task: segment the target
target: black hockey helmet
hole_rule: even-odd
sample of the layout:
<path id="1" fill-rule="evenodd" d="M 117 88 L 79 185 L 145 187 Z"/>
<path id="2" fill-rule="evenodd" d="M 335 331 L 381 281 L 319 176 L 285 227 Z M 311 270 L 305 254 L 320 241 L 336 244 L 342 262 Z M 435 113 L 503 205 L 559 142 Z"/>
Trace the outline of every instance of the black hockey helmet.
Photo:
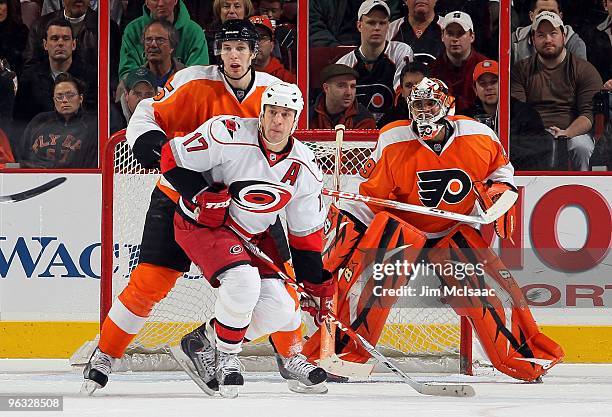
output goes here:
<path id="1" fill-rule="evenodd" d="M 253 53 L 256 54 L 258 48 L 259 34 L 254 24 L 247 19 L 232 19 L 224 22 L 222 25 L 220 30 L 216 32 L 214 40 L 214 54 L 217 56 L 221 55 L 221 50 L 222 42 L 226 41 L 237 40 L 248 42 Z"/>

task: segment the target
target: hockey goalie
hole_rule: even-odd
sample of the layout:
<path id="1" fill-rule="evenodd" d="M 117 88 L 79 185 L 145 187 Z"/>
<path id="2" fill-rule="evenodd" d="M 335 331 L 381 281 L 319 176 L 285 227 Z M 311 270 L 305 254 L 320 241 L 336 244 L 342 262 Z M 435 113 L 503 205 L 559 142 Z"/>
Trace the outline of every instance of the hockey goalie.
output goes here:
<path id="1" fill-rule="evenodd" d="M 496 369 L 514 378 L 527 381 L 536 381 L 564 357 L 562 347 L 539 331 L 520 289 L 501 261 L 490 248 L 474 225 L 440 217 L 378 207 L 370 203 L 350 201 L 341 212 L 333 205 L 328 214 L 326 233 L 330 240 L 324 255 L 324 264 L 338 282 L 337 316 L 374 345 L 378 342 L 392 306 L 398 299 L 390 289 L 417 286 L 419 282 L 414 270 L 410 274 L 386 276 L 378 280 L 371 278 L 373 266 L 398 259 L 413 267 L 420 263 L 436 266 L 446 263 L 481 265 L 470 274 L 458 276 L 454 269 L 436 268 L 436 279 L 447 296 L 440 299 L 458 314 L 468 318 L 487 356 Z M 412 119 L 394 122 L 382 128 L 375 150 L 360 171 L 359 194 L 467 215 L 479 213 L 477 204 L 484 213 L 505 195 L 513 198 L 510 204 L 494 222 L 495 233 L 502 239 L 511 238 L 514 227 L 514 202 L 517 196 L 513 176 L 514 170 L 494 132 L 486 126 L 466 117 L 453 116 L 454 100 L 441 80 L 425 78 L 414 86 L 407 100 Z M 344 360 L 363 364 L 369 359 L 368 353 L 338 330 L 335 334 L 335 352 Z M 312 362 L 318 360 L 321 339 L 318 332 L 305 343 L 303 351 Z M 382 296 L 380 287 L 387 290 Z"/>

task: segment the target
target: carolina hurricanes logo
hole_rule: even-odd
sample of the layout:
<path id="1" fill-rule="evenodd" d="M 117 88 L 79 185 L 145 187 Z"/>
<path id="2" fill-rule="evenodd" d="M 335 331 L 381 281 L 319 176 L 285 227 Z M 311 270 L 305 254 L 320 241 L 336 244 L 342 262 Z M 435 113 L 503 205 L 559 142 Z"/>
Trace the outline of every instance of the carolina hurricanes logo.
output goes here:
<path id="1" fill-rule="evenodd" d="M 243 247 L 240 245 L 232 245 L 229 250 L 230 254 L 235 255 L 239 254 L 243 252 Z"/>
<path id="2" fill-rule="evenodd" d="M 470 191 L 472 187 L 471 179 L 465 171 L 458 169 L 447 169 L 443 170 L 421 171 L 417 172 L 419 192 L 420 199 L 424 206 L 431 207 L 436 207 L 443 201 L 449 204 L 456 204 L 462 201 Z"/>
<path id="3" fill-rule="evenodd" d="M 281 210 L 290 200 L 292 196 L 291 192 L 281 184 L 270 183 L 263 181 L 239 181 L 231 184 L 229 188 L 234 203 L 239 207 L 244 210 L 256 213 L 271 213 Z"/>

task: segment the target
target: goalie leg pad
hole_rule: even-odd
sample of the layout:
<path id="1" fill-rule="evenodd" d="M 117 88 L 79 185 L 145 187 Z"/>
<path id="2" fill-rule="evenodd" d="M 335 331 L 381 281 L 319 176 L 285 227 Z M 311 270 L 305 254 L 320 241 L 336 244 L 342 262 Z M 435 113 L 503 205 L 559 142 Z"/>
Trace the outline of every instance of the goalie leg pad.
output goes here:
<path id="1" fill-rule="evenodd" d="M 382 297 L 375 295 L 374 286 L 380 286 L 385 289 L 398 288 L 406 284 L 409 277 L 404 275 L 387 277 L 382 280 L 374 280 L 371 275 L 373 263 L 392 263 L 398 260 L 414 263 L 426 241 L 426 237 L 420 230 L 387 212 L 379 212 L 375 217 L 355 249 L 338 279 L 338 317 L 346 323 L 350 323 L 351 328 L 375 345 L 378 341 L 391 308 L 397 297 L 386 296 Z M 345 361 L 365 363 L 371 355 L 337 328 L 335 352 Z M 311 362 L 318 359 L 320 339 L 319 331 L 305 343 L 304 352 Z M 399 249 L 392 255 L 392 251 L 402 247 L 407 250 Z"/>
<path id="2" fill-rule="evenodd" d="M 108 316 L 102 326 L 99 345 L 102 351 L 116 358 L 121 357 L 130 343 L 145 323 L 153 307 L 164 298 L 174 286 L 177 279 L 181 276 L 182 272 L 151 264 L 141 263 L 132 271 L 129 283 L 113 304 Z"/>
<path id="3" fill-rule="evenodd" d="M 363 235 L 364 231 L 363 225 L 359 224 L 347 214 L 339 210 L 334 204 L 330 206 L 324 226 L 324 240 L 323 265 L 324 269 L 333 273 L 346 264 L 354 249 Z"/>
<path id="4" fill-rule="evenodd" d="M 560 346 L 540 332 L 530 311 L 522 291 L 501 261 L 483 240 L 479 232 L 467 225 L 459 225 L 435 245 L 434 250 L 430 252 L 429 261 L 433 263 L 457 262 L 482 266 L 484 274 L 476 273 L 461 279 L 448 274 L 439 277 L 444 285 L 448 287 L 468 288 L 480 291 L 481 295 L 445 299 L 458 314 L 469 318 L 486 353 L 496 369 L 514 378 L 530 381 L 536 380 L 562 359 L 564 355 Z M 504 307 L 511 307 L 511 326 L 509 326 Z M 509 301 L 510 305 L 504 306 L 499 296 Z M 495 288 L 495 294 L 483 292 Z"/>

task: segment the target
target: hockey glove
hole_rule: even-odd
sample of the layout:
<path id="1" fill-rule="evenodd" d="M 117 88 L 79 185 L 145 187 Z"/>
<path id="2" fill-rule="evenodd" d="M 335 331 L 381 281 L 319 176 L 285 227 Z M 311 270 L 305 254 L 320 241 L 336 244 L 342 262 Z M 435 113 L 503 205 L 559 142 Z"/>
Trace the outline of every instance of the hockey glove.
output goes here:
<path id="1" fill-rule="evenodd" d="M 206 227 L 212 228 L 216 228 L 225 224 L 228 214 L 231 201 L 231 196 L 227 187 L 222 184 L 216 183 L 202 191 L 194 197 L 194 201 L 198 207 L 194 210 L 198 217 L 197 219 L 198 223 Z"/>
<path id="2" fill-rule="evenodd" d="M 321 283 L 317 284 L 306 281 L 302 282 L 305 290 L 312 298 L 311 299 L 304 297 L 300 301 L 302 309 L 310 314 L 313 318 L 317 326 L 321 326 L 325 321 L 333 306 L 333 296 L 336 291 L 336 286 L 334 280 L 329 272 L 323 269 L 323 275 L 326 280 Z"/>
<path id="3" fill-rule="evenodd" d="M 505 183 L 488 181 L 486 184 L 479 182 L 474 182 L 474 188 L 478 202 L 483 210 L 485 211 L 494 204 L 506 190 L 516 191 L 516 188 L 510 185 Z M 515 206 L 512 206 L 509 210 L 496 220 L 493 223 L 496 234 L 502 239 L 511 238 L 515 227 Z"/>

